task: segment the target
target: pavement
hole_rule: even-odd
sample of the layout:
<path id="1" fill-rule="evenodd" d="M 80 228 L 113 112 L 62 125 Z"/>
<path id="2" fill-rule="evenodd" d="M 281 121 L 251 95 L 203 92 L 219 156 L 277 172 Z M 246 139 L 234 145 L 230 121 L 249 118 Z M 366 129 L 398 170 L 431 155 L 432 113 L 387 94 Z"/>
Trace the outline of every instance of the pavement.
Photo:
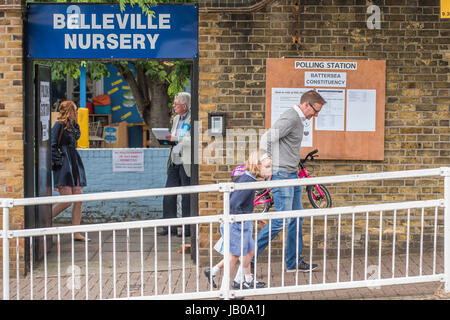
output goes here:
<path id="1" fill-rule="evenodd" d="M 155 241 L 154 228 L 149 229 L 124 231 L 93 233 L 88 235 L 91 240 L 87 243 L 75 241 L 73 248 L 70 235 L 61 235 L 58 255 L 58 249 L 56 235 L 53 240 L 55 245 L 48 252 L 46 261 L 33 264 L 33 272 L 10 280 L 10 299 L 15 300 L 56 300 L 85 300 L 120 298 L 172 293 L 191 292 L 212 290 L 202 271 L 207 267 L 197 268 L 188 252 L 181 253 L 182 239 L 173 235 L 168 242 L 168 236 L 157 236 Z M 246 300 L 375 300 L 381 299 L 394 300 L 450 300 L 450 294 L 445 294 L 442 281 L 430 282 L 344 289 L 313 291 L 265 295 L 247 296 Z M 256 278 L 272 287 L 316 284 L 342 282 L 352 280 L 365 280 L 364 272 L 366 263 L 363 255 L 354 258 L 353 265 L 349 258 L 339 259 L 339 269 L 336 257 L 327 257 L 325 264 L 323 256 L 315 257 L 313 262 L 319 264 L 319 269 L 311 273 L 287 273 L 282 270 L 281 257 L 273 257 L 270 263 L 270 280 L 267 276 L 269 268 L 268 260 L 264 256 L 259 259 L 256 271 Z M 405 254 L 397 254 L 393 270 L 392 255 L 382 255 L 380 265 L 379 256 L 369 256 L 367 262 L 368 270 L 367 279 L 375 279 L 380 269 L 382 279 L 390 278 L 394 269 L 395 277 L 420 275 L 430 275 L 434 271 L 438 274 L 443 272 L 443 252 L 438 251 L 435 258 L 433 252 L 426 251 L 423 255 L 421 263 L 419 254 L 409 254 L 408 264 Z M 220 274 L 215 281 L 220 284 L 221 279 Z M 185 244 L 190 243 L 190 239 L 186 237 Z M 310 258 L 304 257 L 308 264 Z M 72 260 L 74 265 L 72 272 Z"/>

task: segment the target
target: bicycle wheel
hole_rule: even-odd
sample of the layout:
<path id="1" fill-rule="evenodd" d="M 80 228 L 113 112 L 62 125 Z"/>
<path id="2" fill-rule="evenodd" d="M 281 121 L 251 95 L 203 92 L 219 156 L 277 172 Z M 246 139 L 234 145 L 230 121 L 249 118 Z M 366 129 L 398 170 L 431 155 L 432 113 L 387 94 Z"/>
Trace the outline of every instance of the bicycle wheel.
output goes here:
<path id="1" fill-rule="evenodd" d="M 265 194 L 257 201 L 261 202 L 265 202 L 264 203 L 256 204 L 255 205 L 254 211 L 263 213 L 269 211 L 273 204 L 273 198 L 271 192 L 269 192 Z M 263 189 L 265 190 L 257 190 L 255 194 L 255 200 L 263 194 L 268 189 Z M 269 200 L 271 201 L 266 201 Z"/>
<path id="2" fill-rule="evenodd" d="M 308 198 L 310 202 L 314 208 L 329 208 L 332 206 L 332 202 L 331 197 L 327 189 L 322 185 L 318 185 L 322 192 L 323 192 L 324 196 L 321 196 L 318 190 L 315 185 L 311 186 L 307 186 L 307 190 Z"/>

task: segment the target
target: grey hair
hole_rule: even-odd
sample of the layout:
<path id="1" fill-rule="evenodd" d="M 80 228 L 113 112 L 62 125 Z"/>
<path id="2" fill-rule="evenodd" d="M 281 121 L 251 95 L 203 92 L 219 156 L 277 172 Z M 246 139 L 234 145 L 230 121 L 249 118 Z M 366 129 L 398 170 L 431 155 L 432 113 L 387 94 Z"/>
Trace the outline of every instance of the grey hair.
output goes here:
<path id="1" fill-rule="evenodd" d="M 192 108 L 191 107 L 191 97 L 190 93 L 186 92 L 179 92 L 175 97 L 175 99 L 179 99 L 181 104 L 183 104 L 187 105 L 188 109 Z"/>

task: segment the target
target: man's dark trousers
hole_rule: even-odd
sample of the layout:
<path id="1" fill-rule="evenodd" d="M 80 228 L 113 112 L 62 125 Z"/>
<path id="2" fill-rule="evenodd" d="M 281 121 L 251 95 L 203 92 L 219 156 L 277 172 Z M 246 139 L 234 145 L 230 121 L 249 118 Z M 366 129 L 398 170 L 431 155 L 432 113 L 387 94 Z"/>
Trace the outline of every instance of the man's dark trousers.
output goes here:
<path id="1" fill-rule="evenodd" d="M 182 164 L 175 164 L 171 162 L 171 163 L 168 169 L 167 176 L 166 188 L 170 187 L 189 186 L 190 184 L 190 178 L 186 174 Z M 177 218 L 177 195 L 166 195 L 163 199 L 163 218 L 166 219 L 173 218 Z M 182 194 L 182 217 L 190 217 L 190 194 Z M 187 225 L 185 231 L 187 236 L 190 230 L 191 229 Z"/>

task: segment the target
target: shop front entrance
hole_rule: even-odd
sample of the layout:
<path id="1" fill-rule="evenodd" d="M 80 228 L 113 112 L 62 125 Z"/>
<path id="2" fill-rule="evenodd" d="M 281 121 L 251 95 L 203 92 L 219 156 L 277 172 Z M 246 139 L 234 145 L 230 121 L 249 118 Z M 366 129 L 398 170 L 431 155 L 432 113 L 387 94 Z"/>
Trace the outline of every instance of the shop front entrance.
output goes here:
<path id="1" fill-rule="evenodd" d="M 194 5 L 160 5 L 148 8 L 154 13 L 147 14 L 139 7 L 126 6 L 122 12 L 118 4 L 28 4 L 27 9 L 26 25 L 25 74 L 24 151 L 25 197 L 52 196 L 51 153 L 51 135 L 52 115 L 51 108 L 53 104 L 51 70 L 44 62 L 61 60 L 80 61 L 100 61 L 104 63 L 122 61 L 186 61 L 190 63 L 191 123 L 197 122 L 198 115 L 198 7 Z M 51 206 L 25 207 L 25 228 L 37 228 L 50 227 L 52 223 Z M 38 261 L 43 258 L 43 240 L 33 241 L 33 247 L 26 243 L 25 248 L 26 266 L 31 260 Z M 198 185 L 198 166 L 195 162 L 196 140 L 196 131 L 191 129 L 191 185 Z M 87 108 L 86 85 L 82 75 L 79 85 L 79 108 Z M 197 195 L 191 195 L 190 210 L 192 216 L 198 215 L 198 204 Z M 195 244 L 195 234 L 191 238 L 192 249 Z M 108 121 L 112 124 L 115 119 L 113 114 Z M 129 103 L 130 98 L 123 103 Z M 118 117 L 124 119 L 125 115 Z"/>

